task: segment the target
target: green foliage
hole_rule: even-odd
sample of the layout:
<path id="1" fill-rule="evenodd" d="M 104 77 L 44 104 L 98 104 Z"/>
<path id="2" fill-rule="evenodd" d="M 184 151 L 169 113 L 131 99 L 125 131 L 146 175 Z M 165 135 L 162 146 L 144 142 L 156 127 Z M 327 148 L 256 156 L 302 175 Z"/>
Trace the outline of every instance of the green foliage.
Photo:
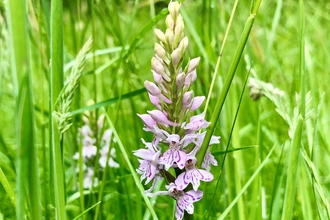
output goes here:
<path id="1" fill-rule="evenodd" d="M 148 198 L 142 191 L 150 186 L 142 186 L 135 171 L 139 163 L 131 152 L 142 147 L 141 138 L 150 140 L 151 134 L 143 131 L 143 124 L 136 114 L 143 114 L 153 108 L 143 87 L 143 82 L 152 78 L 150 62 L 156 40 L 152 29 L 163 27 L 169 1 L 29 1 L 0 1 L 0 107 L 0 218 L 9 219 L 155 219 L 172 219 L 174 210 L 173 199 L 164 197 Z M 220 164 L 211 170 L 215 177 L 207 186 L 202 182 L 203 199 L 195 205 L 194 219 L 330 219 L 330 184 L 329 177 L 330 143 L 329 102 L 325 101 L 329 92 L 330 46 L 330 29 L 325 26 L 329 21 L 327 1 L 265 1 L 258 5 L 260 1 L 236 1 L 196 0 L 187 0 L 182 3 L 182 13 L 189 42 L 188 53 L 190 57 L 201 57 L 193 94 L 210 96 L 206 111 L 206 120 L 212 119 L 212 130 L 207 132 L 221 137 L 221 143 L 210 149 Z M 101 184 L 91 189 L 82 189 L 83 176 L 76 173 L 77 161 L 73 159 L 73 153 L 81 151 L 81 139 L 80 131 L 85 113 L 94 114 L 93 129 L 97 134 L 97 119 L 101 112 L 106 114 L 106 126 L 112 128 L 118 141 L 111 146 L 117 150 L 116 161 L 121 166 L 117 169 L 110 167 L 104 175 L 96 165 L 94 176 L 101 180 Z M 60 97 L 63 86 L 70 98 L 64 112 L 71 119 L 72 126 L 63 134 L 58 132 L 57 123 L 52 113 L 56 108 L 55 103 Z M 79 68 L 79 79 L 70 88 L 64 85 L 64 79 L 70 78 L 70 71 L 80 50 L 90 36 L 94 40 L 90 53 L 84 52 L 85 68 Z M 101 137 L 97 137 L 95 144 L 100 152 Z M 247 74 L 252 78 L 244 91 Z"/>

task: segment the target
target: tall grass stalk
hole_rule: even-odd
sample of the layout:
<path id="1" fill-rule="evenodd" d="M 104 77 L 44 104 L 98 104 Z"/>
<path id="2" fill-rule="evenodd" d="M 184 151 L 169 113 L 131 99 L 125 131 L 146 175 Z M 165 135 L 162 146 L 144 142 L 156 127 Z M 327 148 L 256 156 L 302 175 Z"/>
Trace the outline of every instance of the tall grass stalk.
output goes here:
<path id="1" fill-rule="evenodd" d="M 51 2 L 50 27 L 50 38 L 51 58 L 49 84 L 49 107 L 51 113 L 54 110 L 54 105 L 63 87 L 63 4 L 62 0 L 55 0 Z M 49 116 L 49 136 L 50 156 L 51 186 L 51 195 L 54 202 L 55 212 L 55 218 L 58 219 L 65 220 L 66 218 L 65 203 L 66 205 L 65 197 L 66 195 L 63 162 L 63 155 L 62 142 L 55 117 L 51 114 Z"/>
<path id="2" fill-rule="evenodd" d="M 295 126 L 294 136 L 292 141 L 290 155 L 290 159 L 288 167 L 287 179 L 286 186 L 283 210 L 282 220 L 291 219 L 293 214 L 294 200 L 296 189 L 296 184 L 298 176 L 298 164 L 300 156 L 301 140 L 303 128 L 305 117 L 305 82 L 305 55 L 304 33 L 305 25 L 304 21 L 305 17 L 304 12 L 304 5 L 303 0 L 299 0 L 299 6 L 300 42 L 300 66 L 299 70 L 300 78 L 300 109 L 299 107 L 300 112 L 297 123 Z"/>
<path id="3" fill-rule="evenodd" d="M 200 167 L 202 163 L 204 156 L 206 152 L 213 133 L 219 117 L 231 84 L 237 68 L 244 49 L 254 22 L 256 16 L 260 5 L 263 0 L 258 0 L 254 2 L 254 5 L 250 15 L 246 22 L 244 29 L 242 33 L 241 38 L 238 44 L 234 58 L 229 68 L 227 76 L 216 105 L 214 109 L 212 117 L 210 121 L 211 123 L 207 130 L 203 143 L 200 150 L 202 152 L 198 156 L 197 160 L 198 162 L 197 166 Z"/>

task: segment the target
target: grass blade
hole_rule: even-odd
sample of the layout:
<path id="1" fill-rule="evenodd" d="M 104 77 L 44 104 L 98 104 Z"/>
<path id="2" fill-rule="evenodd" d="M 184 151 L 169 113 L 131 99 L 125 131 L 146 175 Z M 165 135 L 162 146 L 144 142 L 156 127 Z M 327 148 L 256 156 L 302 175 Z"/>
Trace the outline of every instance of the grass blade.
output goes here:
<path id="1" fill-rule="evenodd" d="M 104 107 L 115 103 L 120 100 L 127 99 L 131 98 L 135 96 L 146 92 L 146 90 L 147 89 L 144 88 L 128 93 L 125 94 L 120 97 L 118 97 L 112 98 L 102 102 L 97 103 L 93 105 L 89 106 L 79 109 L 75 110 L 71 112 L 71 115 L 74 115 L 82 113 L 86 111 L 88 111 L 100 108 L 100 107 Z"/>
<path id="2" fill-rule="evenodd" d="M 294 204 L 294 198 L 296 186 L 298 163 L 300 156 L 301 135 L 302 133 L 303 120 L 302 117 L 299 117 L 298 120 L 291 146 L 290 158 L 287 176 L 284 204 L 283 211 L 282 220 L 291 219 L 292 217 L 293 208 Z"/>
<path id="3" fill-rule="evenodd" d="M 290 158 L 287 177 L 285 196 L 284 203 L 283 211 L 282 220 L 290 219 L 292 218 L 295 194 L 297 174 L 300 155 L 301 139 L 302 135 L 302 131 L 305 117 L 305 104 L 306 100 L 305 89 L 305 54 L 304 49 L 305 51 L 304 40 L 304 18 L 305 20 L 304 13 L 304 7 L 303 0 L 299 0 L 299 9 L 300 39 L 300 66 L 299 70 L 300 78 L 300 108 L 299 110 L 301 115 L 298 116 L 298 120 L 295 129 L 291 147 Z"/>
<path id="4" fill-rule="evenodd" d="M 6 177 L 1 168 L 0 166 L 0 181 L 9 197 L 13 205 L 16 207 L 16 197 L 14 192 Z"/>
<path id="5" fill-rule="evenodd" d="M 216 156 L 225 154 L 230 153 L 237 151 L 242 150 L 253 148 L 255 148 L 258 146 L 254 145 L 250 145 L 252 146 L 247 146 L 243 147 L 233 148 L 222 151 L 217 151 L 213 153 L 212 151 L 212 155 Z"/>
<path id="6" fill-rule="evenodd" d="M 101 203 L 101 201 L 98 202 L 87 209 L 85 210 L 73 219 L 73 220 L 77 220 L 78 219 L 84 215 L 89 211 Z"/>
<path id="7" fill-rule="evenodd" d="M 41 193 L 39 187 L 39 174 L 37 150 L 35 143 L 35 133 L 34 108 L 32 92 L 32 79 L 29 52 L 29 39 L 27 17 L 24 0 L 18 1 L 11 1 L 7 3 L 7 15 L 12 42 L 12 76 L 14 84 L 14 95 L 16 99 L 16 109 L 15 113 L 16 117 L 16 133 L 17 155 L 17 180 L 16 184 L 17 196 L 17 211 L 16 215 L 17 219 L 23 219 L 27 215 L 36 220 L 41 219 Z M 29 206 L 29 214 L 25 209 L 26 201 Z"/>

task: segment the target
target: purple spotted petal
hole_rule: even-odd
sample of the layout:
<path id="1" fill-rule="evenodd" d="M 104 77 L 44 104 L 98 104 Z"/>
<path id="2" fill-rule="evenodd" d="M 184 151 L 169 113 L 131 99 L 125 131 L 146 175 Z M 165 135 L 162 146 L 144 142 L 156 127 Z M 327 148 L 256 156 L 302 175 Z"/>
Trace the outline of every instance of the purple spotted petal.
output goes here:
<path id="1" fill-rule="evenodd" d="M 168 170 L 175 162 L 179 168 L 182 169 L 184 168 L 187 158 L 187 154 L 183 151 L 177 149 L 171 148 L 167 150 L 160 159 L 160 163 L 165 165 L 165 170 Z"/>
<path id="2" fill-rule="evenodd" d="M 185 192 L 187 193 L 182 192 L 182 196 L 178 197 L 177 200 L 176 205 L 175 216 L 177 220 L 179 219 L 180 220 L 182 219 L 184 214 L 184 210 L 186 210 L 188 214 L 193 214 L 194 210 L 194 207 L 192 203 L 193 203 L 200 200 L 202 198 L 203 194 L 203 192 L 199 190 L 197 191 L 189 190 L 191 191 Z"/>
<path id="3" fill-rule="evenodd" d="M 196 169 L 198 168 L 194 168 L 189 170 L 184 171 L 186 172 L 180 174 L 175 181 L 175 183 L 177 186 L 179 190 L 181 190 L 185 189 L 188 185 L 190 182 L 193 186 L 193 190 L 194 188 L 195 192 L 198 188 L 200 184 L 200 180 L 202 180 L 206 182 L 213 180 L 213 175 L 209 172 L 204 170 Z"/>
<path id="4" fill-rule="evenodd" d="M 213 155 L 211 154 L 209 149 L 208 149 L 205 155 L 203 160 L 202 165 L 203 166 L 200 166 L 208 171 L 210 171 L 211 167 L 210 164 L 214 165 L 212 166 L 217 166 L 218 164 L 218 163 L 215 159 Z"/>

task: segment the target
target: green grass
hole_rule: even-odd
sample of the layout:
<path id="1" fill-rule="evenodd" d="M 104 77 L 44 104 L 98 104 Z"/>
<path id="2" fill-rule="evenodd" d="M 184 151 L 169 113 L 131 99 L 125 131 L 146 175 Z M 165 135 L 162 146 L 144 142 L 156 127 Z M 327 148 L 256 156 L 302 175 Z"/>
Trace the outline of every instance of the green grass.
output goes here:
<path id="1" fill-rule="evenodd" d="M 55 219 L 173 219 L 175 201 L 168 197 L 149 198 L 145 195 L 137 173 L 138 161 L 132 151 L 143 147 L 142 138 L 150 142 L 152 135 L 142 130 L 143 124 L 137 115 L 153 109 L 142 84 L 146 80 L 152 81 L 150 60 L 154 54 L 153 48 L 156 41 L 153 28 L 163 29 L 168 1 L 50 1 L 0 1 L 0 199 L 0 219 Z M 210 99 L 206 111 L 206 117 L 213 125 L 207 134 L 221 136 L 221 143 L 211 148 L 219 164 L 211 170 L 214 175 L 213 182 L 200 184 L 205 196 L 200 202 L 195 203 L 194 219 L 244 219 L 248 220 L 281 219 L 330 219 L 330 165 L 329 112 L 330 52 L 330 30 L 327 26 L 330 20 L 327 1 L 262 1 L 259 8 L 259 1 L 238 1 L 236 9 L 234 1 L 199 0 L 182 2 L 182 14 L 185 24 L 185 32 L 189 39 L 188 55 L 192 58 L 200 55 L 201 61 L 197 71 L 198 77 L 193 87 L 195 95 L 209 95 Z M 120 165 L 119 169 L 109 168 L 104 175 L 97 168 L 94 175 L 103 182 L 91 190 L 78 189 L 83 180 L 75 170 L 79 163 L 72 156 L 82 148 L 80 130 L 86 110 L 95 115 L 94 119 L 104 112 L 107 116 L 106 125 L 114 130 L 117 141 L 113 146 L 116 150 L 116 160 Z M 71 109 L 73 126 L 62 135 L 57 130 L 57 122 L 53 115 L 59 95 L 80 50 L 91 36 L 93 40 L 93 47 L 87 55 L 79 86 L 75 92 Z M 249 87 L 245 85 L 247 75 L 271 84 L 285 93 L 283 97 L 278 96 L 263 83 L 264 96 L 255 101 L 249 97 Z M 166 190 L 162 184 L 159 190 Z M 98 136 L 97 145 L 101 144 Z"/>

